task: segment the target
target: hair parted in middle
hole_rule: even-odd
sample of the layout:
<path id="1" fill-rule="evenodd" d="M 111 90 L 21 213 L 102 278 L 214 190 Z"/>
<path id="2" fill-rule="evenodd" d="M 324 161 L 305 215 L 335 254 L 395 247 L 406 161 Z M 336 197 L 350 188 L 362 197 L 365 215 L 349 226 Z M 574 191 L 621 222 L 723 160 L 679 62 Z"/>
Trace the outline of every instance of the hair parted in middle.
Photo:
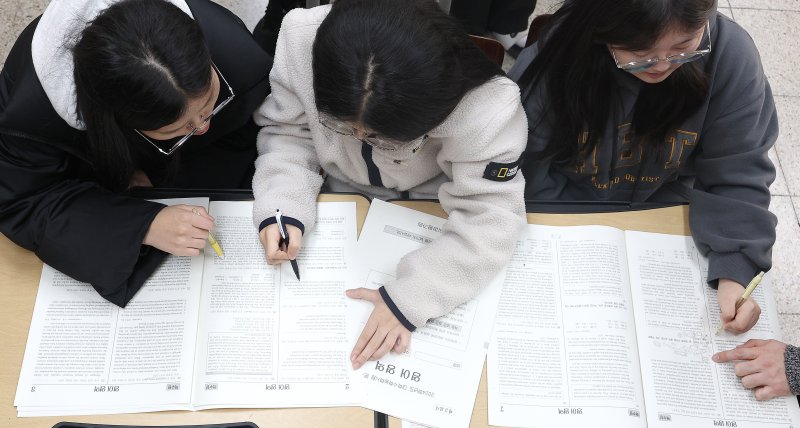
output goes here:
<path id="1" fill-rule="evenodd" d="M 163 0 L 123 0 L 102 11 L 82 32 L 73 50 L 74 74 L 79 116 L 86 126 L 93 166 L 100 183 L 111 190 L 125 190 L 134 171 L 136 156 L 148 156 L 152 151 L 133 130 L 153 130 L 175 122 L 183 114 L 189 100 L 198 97 L 207 91 L 211 84 L 212 62 L 202 31 L 194 20 L 175 5 Z"/>
<path id="2" fill-rule="evenodd" d="M 337 0 L 318 30 L 313 47 L 313 85 L 318 110 L 340 120 L 358 123 L 372 131 L 400 141 L 412 140 L 425 134 L 443 122 L 453 111 L 465 94 L 503 72 L 474 45 L 458 22 L 443 12 L 434 0 Z"/>

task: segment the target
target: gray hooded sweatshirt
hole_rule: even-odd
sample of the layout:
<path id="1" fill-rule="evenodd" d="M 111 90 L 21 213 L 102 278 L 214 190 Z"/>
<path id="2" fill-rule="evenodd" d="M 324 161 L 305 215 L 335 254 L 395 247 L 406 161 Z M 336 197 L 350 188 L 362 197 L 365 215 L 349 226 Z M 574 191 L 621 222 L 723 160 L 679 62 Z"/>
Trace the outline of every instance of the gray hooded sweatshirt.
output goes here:
<path id="1" fill-rule="evenodd" d="M 598 140 L 597 148 L 579 165 L 567 169 L 552 164 L 549 159 L 536 158 L 536 153 L 546 148 L 552 134 L 552 117 L 548 113 L 548 96 L 542 87 L 533 87 L 524 105 L 530 126 L 526 161 L 523 169 L 526 180 L 526 199 L 551 200 L 642 201 L 688 201 L 690 205 L 689 221 L 694 239 L 701 252 L 709 259 L 708 280 L 713 287 L 719 278 L 728 278 L 746 285 L 759 270 L 768 270 L 771 266 L 771 248 L 775 240 L 776 217 L 768 211 L 770 199 L 769 186 L 775 177 L 775 169 L 767 154 L 778 136 L 778 122 L 772 95 L 754 43 L 744 29 L 723 15 L 717 14 L 710 22 L 712 52 L 699 60 L 710 79 L 710 88 L 705 100 L 696 112 L 676 128 L 659 154 L 647 153 L 631 134 L 633 109 L 641 87 L 648 84 L 619 69 L 616 77 L 621 91 L 617 108 L 611 111 L 605 133 Z M 536 44 L 523 51 L 508 76 L 517 81 L 539 51 Z M 700 46 L 707 46 L 705 37 Z"/>

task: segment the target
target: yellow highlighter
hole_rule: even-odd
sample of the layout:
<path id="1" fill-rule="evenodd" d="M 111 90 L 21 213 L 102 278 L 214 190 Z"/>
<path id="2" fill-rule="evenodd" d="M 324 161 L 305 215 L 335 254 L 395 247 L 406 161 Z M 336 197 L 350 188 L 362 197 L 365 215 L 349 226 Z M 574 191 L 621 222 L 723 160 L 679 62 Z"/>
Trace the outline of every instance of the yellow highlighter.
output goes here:
<path id="1" fill-rule="evenodd" d="M 219 257 L 224 258 L 224 255 L 222 249 L 220 245 L 211 232 L 209 232 L 207 238 L 207 239 L 211 246 Z"/>
<path id="2" fill-rule="evenodd" d="M 752 279 L 744 291 L 742 296 L 738 299 L 735 305 L 735 309 L 739 309 L 750 296 L 755 289 L 760 283 L 765 273 L 765 272 L 761 271 Z"/>
<path id="3" fill-rule="evenodd" d="M 224 254 L 220 245 L 212 233 L 209 230 L 208 234 L 207 239 L 209 243 L 219 257 L 224 258 Z M 198 209 L 196 207 L 191 210 L 195 215 L 201 215 Z"/>

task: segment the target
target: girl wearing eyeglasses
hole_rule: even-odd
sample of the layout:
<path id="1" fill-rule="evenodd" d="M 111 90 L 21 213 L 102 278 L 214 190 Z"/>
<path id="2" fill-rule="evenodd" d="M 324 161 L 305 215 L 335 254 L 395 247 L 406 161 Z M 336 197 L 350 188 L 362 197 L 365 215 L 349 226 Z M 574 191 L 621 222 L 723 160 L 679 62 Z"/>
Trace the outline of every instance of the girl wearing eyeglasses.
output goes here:
<path id="1" fill-rule="evenodd" d="M 0 84 L 0 232 L 21 246 L 34 251 L 46 263 L 80 281 L 89 282 L 105 298 L 118 305 L 125 305 L 168 253 L 179 255 L 198 255 L 214 222 L 202 208 L 186 206 L 169 207 L 122 194 L 131 187 L 249 188 L 256 153 L 255 140 L 258 128 L 251 120 L 252 113 L 268 94 L 271 57 L 262 51 L 239 19 L 227 10 L 207 0 L 52 0 L 43 15 L 22 32 L 5 62 Z"/>
<path id="2" fill-rule="evenodd" d="M 566 0 L 536 44 L 524 50 L 509 75 L 520 84 L 530 127 L 525 165 L 526 199 L 563 200 L 690 202 L 690 227 L 699 250 L 709 259 L 708 282 L 716 288 L 724 328 L 737 334 L 749 330 L 760 317 L 760 308 L 752 298 L 736 311 L 735 303 L 754 274 L 771 266 L 770 250 L 775 240 L 776 217 L 768 211 L 770 198 L 769 187 L 776 174 L 768 155 L 779 131 L 772 95 L 752 39 L 740 26 L 717 12 L 715 0 Z"/>
<path id="3" fill-rule="evenodd" d="M 254 219 L 270 264 L 296 258 L 303 234 L 314 227 L 316 200 L 321 188 L 328 191 L 355 191 L 383 199 L 407 197 L 438 198 L 449 217 L 441 237 L 404 257 L 397 268 L 397 278 L 379 290 L 357 289 L 348 291 L 348 296 L 374 303 L 373 311 L 350 357 L 355 368 L 392 350 L 402 353 L 409 344 L 410 332 L 432 319 L 446 314 L 478 293 L 509 260 L 518 233 L 525 224 L 524 179 L 516 170 L 524 146 L 526 125 L 517 87 L 474 46 L 458 24 L 430 0 L 338 0 L 331 5 L 305 10 L 296 8 L 285 17 L 278 39 L 275 64 L 270 77 L 272 92 L 254 116 L 262 127 L 258 140 L 259 155 L 253 185 L 255 196 Z M 278 208 L 289 232 L 289 248 L 279 248 L 280 236 L 275 217 Z"/>

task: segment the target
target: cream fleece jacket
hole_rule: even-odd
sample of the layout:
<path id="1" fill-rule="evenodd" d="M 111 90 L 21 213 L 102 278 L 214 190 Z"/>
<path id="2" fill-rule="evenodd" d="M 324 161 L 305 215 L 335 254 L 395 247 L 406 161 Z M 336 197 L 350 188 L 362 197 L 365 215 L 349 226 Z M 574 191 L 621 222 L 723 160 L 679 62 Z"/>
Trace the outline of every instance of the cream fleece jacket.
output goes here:
<path id="1" fill-rule="evenodd" d="M 483 177 L 500 164 L 513 164 L 518 161 L 527 143 L 527 123 L 516 84 L 504 77 L 497 77 L 466 94 L 453 112 L 441 125 L 430 131 L 427 143 L 418 152 L 371 150 L 373 181 L 377 167 L 383 187 L 371 185 L 367 161 L 362 152 L 362 143 L 355 138 L 334 133 L 321 125 L 314 99 L 312 68 L 312 46 L 318 27 L 328 14 L 330 5 L 312 9 L 294 9 L 283 20 L 270 79 L 272 92 L 254 115 L 254 121 L 262 127 L 258 137 L 258 156 L 253 184 L 255 199 L 253 220 L 258 229 L 269 223 L 277 208 L 294 223 L 312 229 L 316 216 L 316 199 L 324 179 L 319 170 L 370 195 L 385 195 L 387 189 L 437 195 L 449 218 L 440 237 L 424 247 L 405 256 L 398 264 L 396 279 L 382 289 L 381 294 L 400 321 L 411 330 L 433 318 L 445 315 L 480 292 L 509 260 L 518 235 L 526 222 L 524 200 L 524 179 L 520 173 L 505 182 Z"/>

